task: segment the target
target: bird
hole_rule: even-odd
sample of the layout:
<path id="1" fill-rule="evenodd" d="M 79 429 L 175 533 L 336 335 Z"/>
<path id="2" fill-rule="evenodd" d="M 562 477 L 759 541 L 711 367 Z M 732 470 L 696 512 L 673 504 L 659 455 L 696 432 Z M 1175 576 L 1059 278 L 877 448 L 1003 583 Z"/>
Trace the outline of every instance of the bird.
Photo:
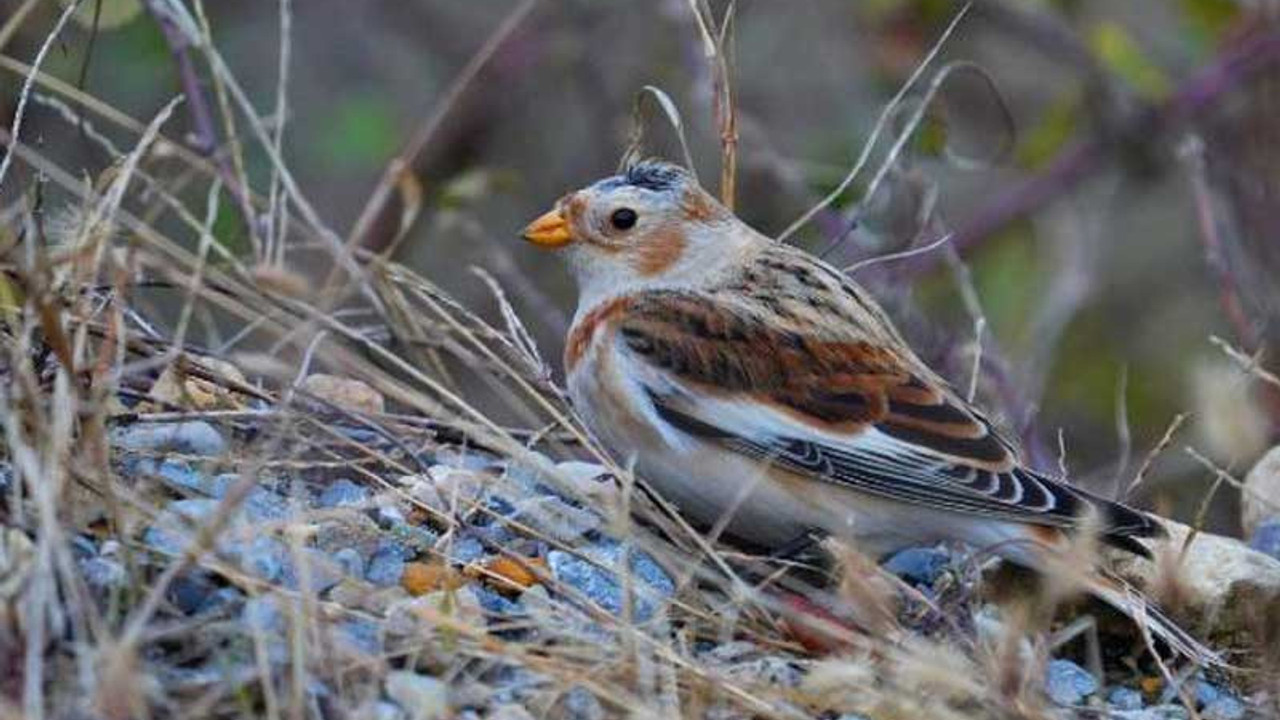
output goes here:
<path id="1" fill-rule="evenodd" d="M 882 556 L 904 548 L 947 541 L 983 548 L 1018 565 L 1047 573 L 1080 531 L 1096 532 L 1099 541 L 1150 558 L 1142 539 L 1165 535 L 1158 518 L 1032 470 L 993 422 L 922 361 L 869 293 L 843 272 L 802 249 L 774 240 L 749 226 L 700 186 L 692 173 L 673 163 L 644 159 L 562 198 L 521 232 L 526 241 L 563 254 L 578 287 L 578 304 L 563 349 L 566 386 L 573 408 L 606 448 L 691 519 L 763 548 L 782 548 L 813 532 L 850 539 L 865 553 Z M 1084 571 L 1085 590 L 1144 624 L 1176 652 L 1205 665 L 1218 664 L 1219 657 L 1155 608 L 1140 593 L 1098 568 Z"/>

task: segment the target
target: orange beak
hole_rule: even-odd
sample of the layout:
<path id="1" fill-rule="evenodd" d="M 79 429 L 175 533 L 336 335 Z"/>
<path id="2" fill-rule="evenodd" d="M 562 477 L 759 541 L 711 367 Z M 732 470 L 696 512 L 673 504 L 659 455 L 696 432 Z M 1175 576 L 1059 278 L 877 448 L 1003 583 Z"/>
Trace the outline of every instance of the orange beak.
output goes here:
<path id="1" fill-rule="evenodd" d="M 558 210 L 554 209 L 537 218 L 523 230 L 522 237 L 526 240 L 542 247 L 553 248 L 564 246 L 572 241 L 572 234 L 566 220 Z"/>

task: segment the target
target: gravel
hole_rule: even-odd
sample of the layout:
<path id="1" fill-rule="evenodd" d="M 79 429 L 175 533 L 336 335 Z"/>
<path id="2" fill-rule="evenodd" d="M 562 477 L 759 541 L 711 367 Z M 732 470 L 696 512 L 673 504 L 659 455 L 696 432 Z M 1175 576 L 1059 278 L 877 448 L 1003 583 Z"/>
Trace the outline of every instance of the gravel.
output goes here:
<path id="1" fill-rule="evenodd" d="M 1258 551 L 1280 560 L 1280 516 L 1273 516 L 1259 523 L 1250 539 L 1250 547 Z"/>
<path id="2" fill-rule="evenodd" d="M 127 451 L 158 453 L 178 453 L 211 457 L 223 455 L 227 448 L 227 444 L 221 433 L 206 421 L 187 421 L 174 423 L 137 423 L 113 432 L 113 445 Z"/>
<path id="3" fill-rule="evenodd" d="M 1074 662 L 1061 659 L 1055 659 L 1050 661 L 1046 670 L 1045 689 L 1050 699 L 1055 703 L 1062 706 L 1075 706 L 1083 704 L 1084 700 L 1098 691 L 1098 682 L 1096 678 Z"/>
<path id="4" fill-rule="evenodd" d="M 346 478 L 340 478 L 324 490 L 316 504 L 322 508 L 347 507 L 358 507 L 366 505 L 369 501 L 371 494 L 368 488 L 357 484 Z"/>
<path id="5" fill-rule="evenodd" d="M 884 569 L 917 586 L 932 586 L 950 562 L 950 554 L 943 549 L 935 548 L 909 548 L 896 553 L 883 565 Z"/>
<path id="6" fill-rule="evenodd" d="M 616 573 L 625 551 L 622 545 L 608 540 L 585 547 L 580 551 L 589 559 L 583 559 L 573 554 L 557 550 L 548 553 L 548 563 L 556 579 L 578 590 L 594 603 L 615 615 L 620 615 L 624 608 L 622 585 Z M 632 601 L 633 616 L 639 623 L 651 619 L 662 601 L 674 594 L 674 583 L 655 561 L 643 551 L 632 549 L 629 565 L 634 593 Z"/>

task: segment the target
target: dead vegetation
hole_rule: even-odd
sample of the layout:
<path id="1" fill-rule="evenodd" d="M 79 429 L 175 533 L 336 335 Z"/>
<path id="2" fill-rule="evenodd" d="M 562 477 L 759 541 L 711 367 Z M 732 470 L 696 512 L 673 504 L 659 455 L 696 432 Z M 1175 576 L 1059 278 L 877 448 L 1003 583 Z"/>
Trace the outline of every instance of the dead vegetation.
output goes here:
<path id="1" fill-rule="evenodd" d="M 697 533 L 597 448 L 564 402 L 555 374 L 496 280 L 481 272 L 499 319 L 490 322 L 390 256 L 422 208 L 423 192 L 409 168 L 462 90 L 535 3 L 518 3 L 385 172 L 349 233 L 324 224 L 281 151 L 289 114 L 290 1 L 280 2 L 280 69 L 274 107 L 255 105 L 223 58 L 201 3 L 149 0 L 144 6 L 170 42 L 183 90 L 149 118 L 133 118 L 41 69 L 78 8 L 69 2 L 30 63 L 0 55 L 0 69 L 23 78 L 15 117 L 0 134 L 6 153 L 0 169 L 0 299 L 6 475 L 0 483 L 0 717 L 46 717 L 779 717 L 953 718 L 1057 716 L 1043 694 L 1045 663 L 1065 652 L 1156 697 L 1181 689 L 1195 668 L 1152 662 L 1149 635 L 1070 623 L 1071 572 L 1092 562 L 1097 548 L 1082 541 L 1052 581 L 998 614 L 986 599 L 985 556 L 956 549 L 928 582 L 904 582 L 850 547 L 830 547 L 834 568 L 750 555 Z M 845 181 L 792 229 L 822 214 L 850 186 L 875 194 L 950 73 L 979 71 L 955 64 L 936 67 L 930 53 L 893 100 Z M 732 90 L 732 4 L 724 15 L 691 1 L 716 87 L 722 197 L 733 202 L 738 137 Z M 62 165 L 24 131 L 23 116 L 33 104 L 54 109 L 110 160 L 90 175 Z M 243 252 L 223 246 L 213 229 L 223 207 L 231 207 L 250 244 Z M 389 544 L 406 549 L 400 574 L 385 585 L 368 579 Z M 392 243 L 375 253 L 362 240 L 394 208 Z M 482 386 L 507 401 L 502 422 L 468 398 Z M 0 49 L 29 15 L 30 0 L 0 26 Z M 321 501 L 340 479 L 357 488 L 348 504 Z M 618 572 L 613 589 L 571 580 L 598 571 Z M 353 547 L 370 571 L 351 574 L 337 551 Z M 669 97 L 653 90 L 677 130 L 683 121 Z M 1163 594 L 1177 612 L 1176 561 Z M 976 302 L 970 305 L 979 349 L 985 320 Z M 260 187 L 245 168 L 256 162 L 270 168 Z M 561 463 L 575 457 L 600 463 L 596 472 Z M 963 8 L 936 43 L 935 54 L 965 15 Z M 958 255 L 949 254 L 956 280 L 968 282 Z M 922 243 L 940 255 L 946 233 Z M 903 126 L 898 104 L 917 98 Z M 1263 686 L 1252 673 L 1239 679 L 1245 689 Z M 971 357 L 975 385 L 983 353 Z"/>

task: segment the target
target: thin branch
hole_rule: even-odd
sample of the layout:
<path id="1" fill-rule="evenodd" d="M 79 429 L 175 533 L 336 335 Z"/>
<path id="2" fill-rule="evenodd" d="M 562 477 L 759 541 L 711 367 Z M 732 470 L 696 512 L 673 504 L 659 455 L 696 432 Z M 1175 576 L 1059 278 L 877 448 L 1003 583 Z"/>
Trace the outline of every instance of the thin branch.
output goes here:
<path id="1" fill-rule="evenodd" d="M 964 254 L 1017 219 L 1060 198 L 1085 179 L 1109 163 L 1117 155 L 1112 151 L 1117 143 L 1137 137 L 1153 138 L 1204 111 L 1216 107 L 1216 101 L 1226 92 L 1264 68 L 1280 59 L 1280 32 L 1261 32 L 1224 50 L 1214 61 L 1187 81 L 1160 106 L 1138 113 L 1116 131 L 1104 136 L 1078 142 L 1062 154 L 1042 173 L 1001 195 L 975 214 L 956 231 L 955 247 Z M 911 268 L 916 273 L 928 270 L 934 258 L 923 258 Z"/>
<path id="2" fill-rule="evenodd" d="M 174 16 L 159 5 L 160 0 L 146 0 L 143 5 L 159 27 L 177 66 L 179 81 L 186 99 L 193 130 L 188 145 L 202 156 L 212 161 L 222 182 L 235 200 L 246 228 L 256 247 L 257 241 L 255 213 L 247 188 L 224 155 L 217 152 L 219 141 L 210 103 L 190 52 L 193 43 Z"/>
<path id="3" fill-rule="evenodd" d="M 808 210 L 778 235 L 777 240 L 783 242 L 811 220 L 817 214 L 832 204 L 851 186 L 867 163 L 882 134 L 899 106 L 940 52 L 971 7 L 971 3 L 966 3 L 956 14 L 912 73 L 882 110 L 855 164 L 836 187 L 818 203 Z"/>
<path id="4" fill-rule="evenodd" d="M 476 77 L 524 21 L 536 5 L 539 0 L 523 0 L 507 16 L 464 67 L 437 103 L 435 108 L 424 120 L 404 147 L 388 164 L 348 235 L 348 245 L 367 243 L 367 237 L 384 211 L 387 203 L 402 174 L 410 170 L 416 159 L 426 148 Z"/>
<path id="5" fill-rule="evenodd" d="M 8 133 L 12 143 L 16 143 L 19 139 L 26 108 L 36 76 L 47 54 L 79 5 L 80 0 L 68 4 L 52 29 L 45 39 L 32 63 L 32 68 L 23 82 L 13 120 Z M 9 167 L 15 154 L 10 150 L 0 161 L 0 188 L 2 188 Z"/>

